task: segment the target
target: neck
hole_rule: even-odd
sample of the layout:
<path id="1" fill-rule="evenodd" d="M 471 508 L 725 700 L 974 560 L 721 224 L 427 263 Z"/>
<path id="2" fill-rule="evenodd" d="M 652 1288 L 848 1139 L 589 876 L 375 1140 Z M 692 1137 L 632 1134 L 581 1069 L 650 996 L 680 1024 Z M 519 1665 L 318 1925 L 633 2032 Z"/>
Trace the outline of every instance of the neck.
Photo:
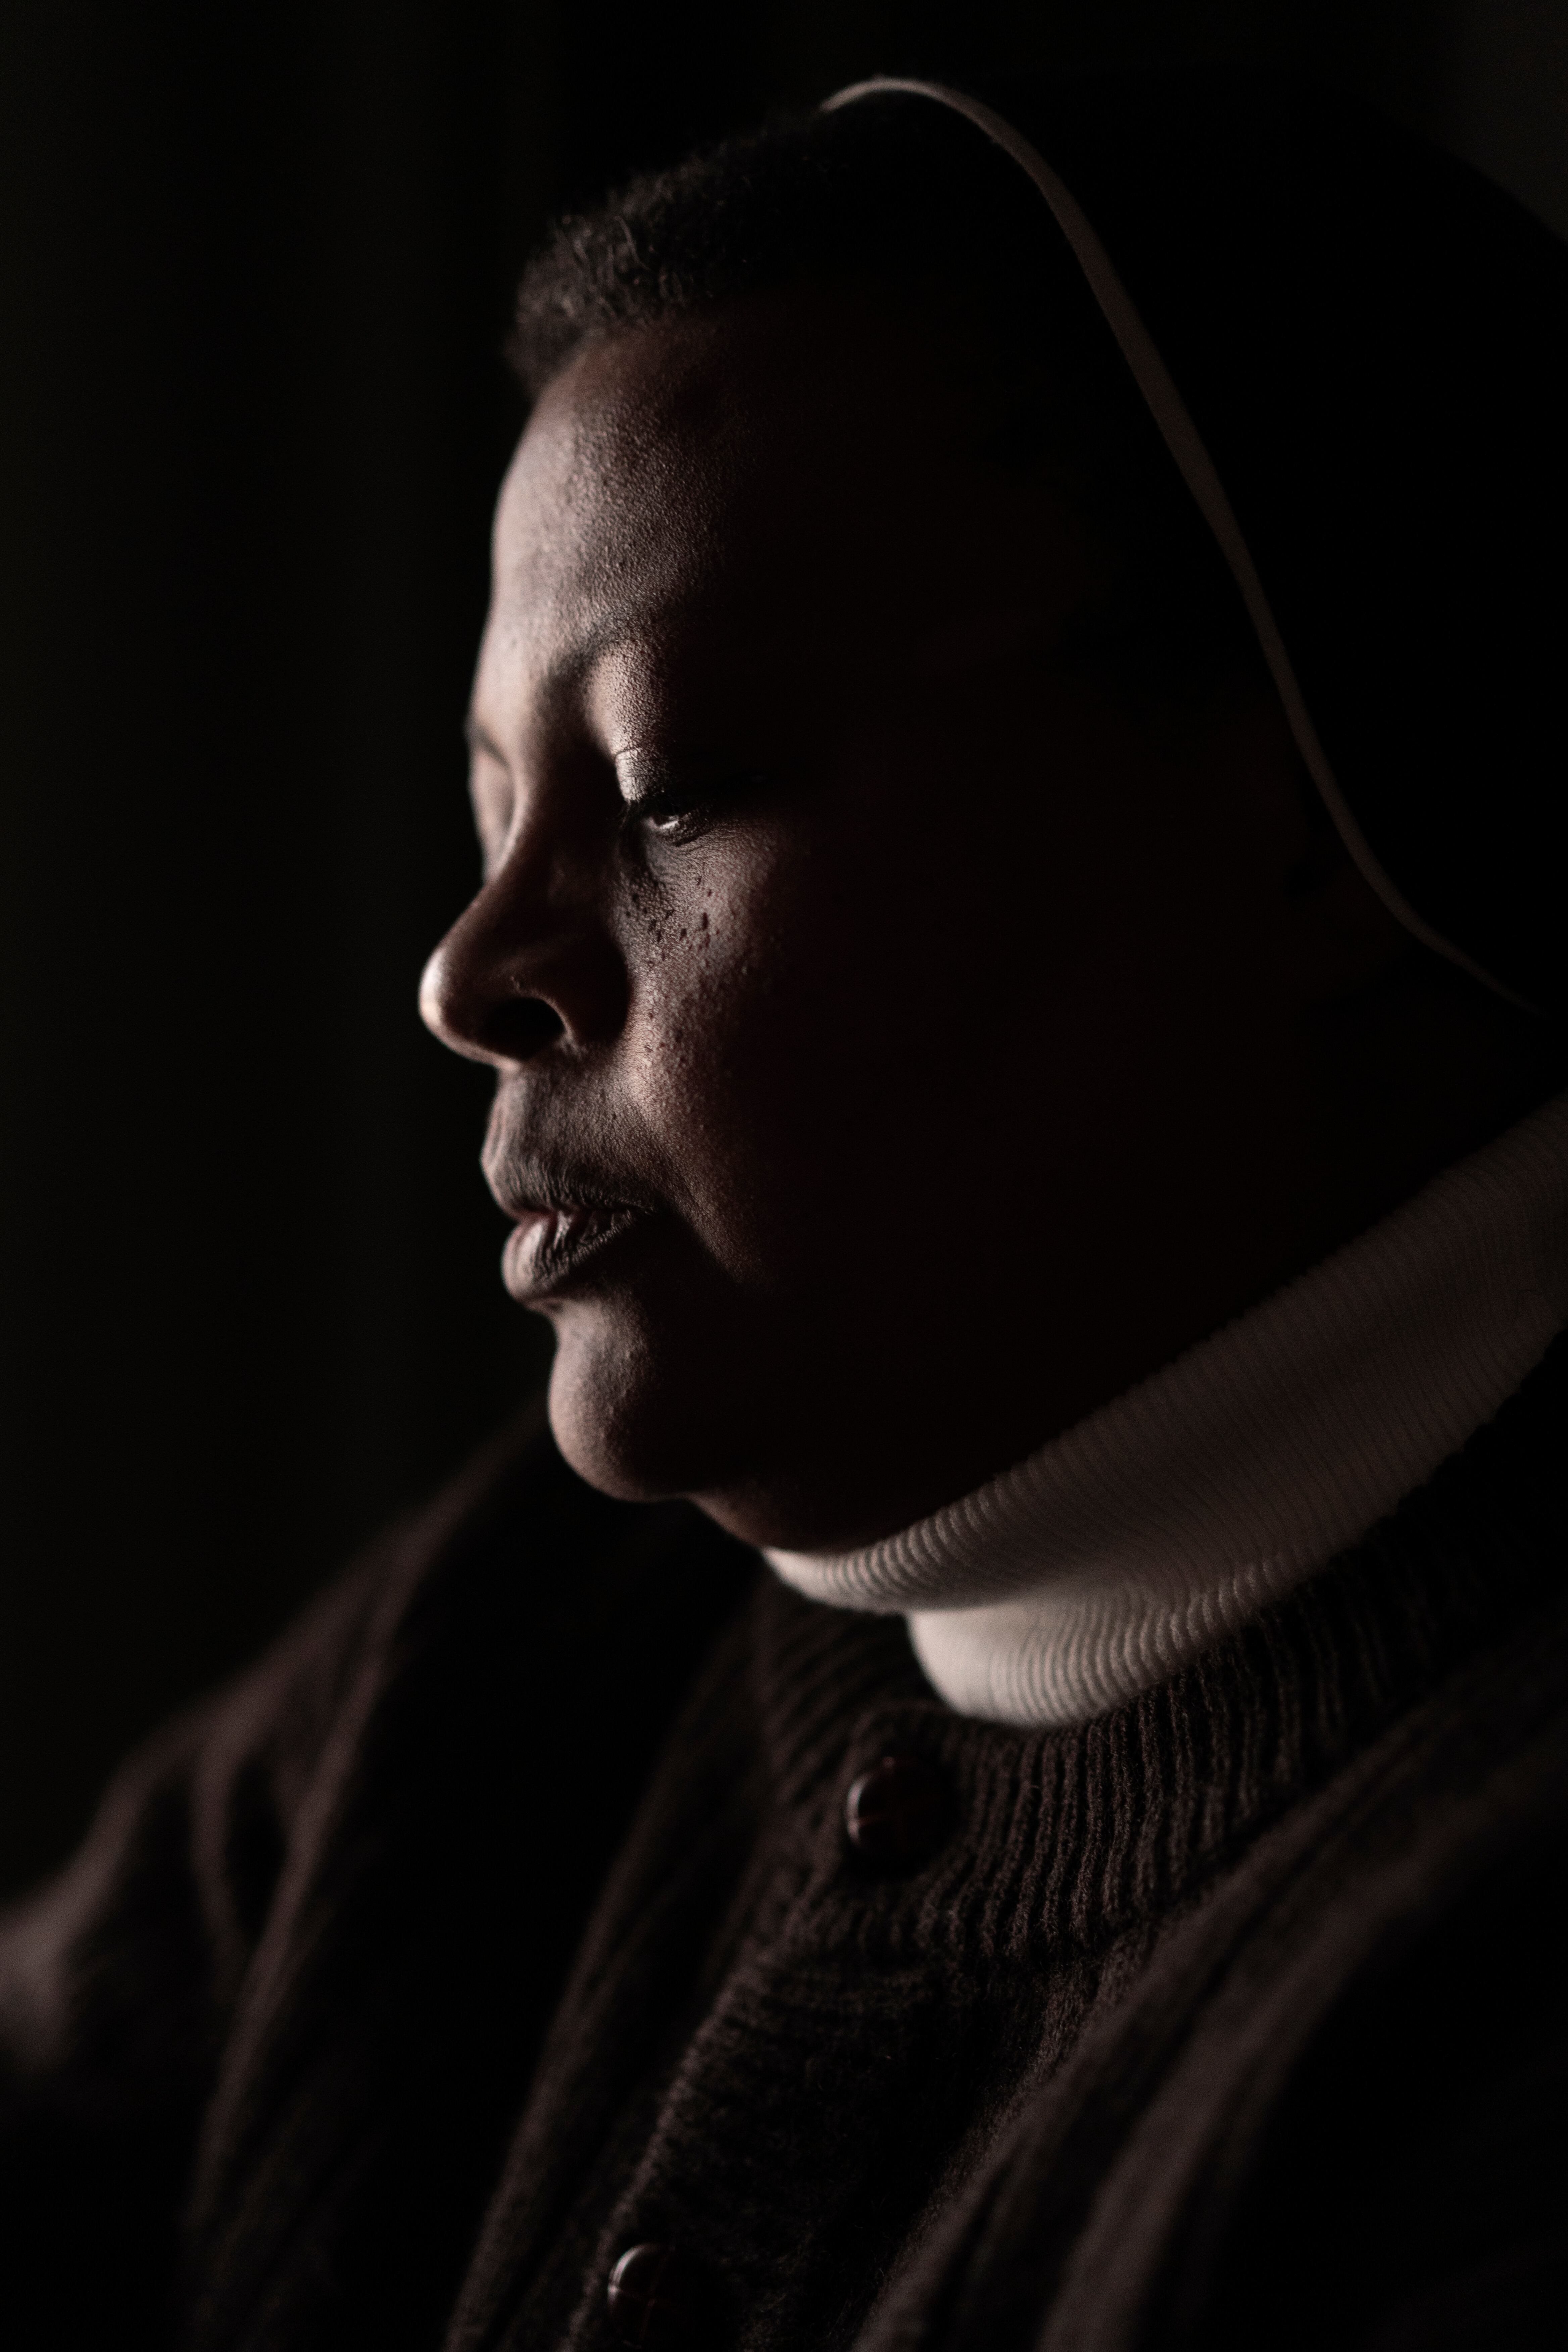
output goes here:
<path id="1" fill-rule="evenodd" d="M 798 1590 L 836 1605 L 905 1613 L 930 1678 L 961 1711 L 1014 1723 L 1081 1720 L 1157 1680 L 1356 1542 L 1489 1418 L 1533 1369 L 1568 1318 L 1568 1097 L 1554 1101 L 1428 1184 L 1416 1197 L 1280 1291 L 986 1486 L 883 1542 L 839 1554 L 768 1553 L 774 1569 Z"/>

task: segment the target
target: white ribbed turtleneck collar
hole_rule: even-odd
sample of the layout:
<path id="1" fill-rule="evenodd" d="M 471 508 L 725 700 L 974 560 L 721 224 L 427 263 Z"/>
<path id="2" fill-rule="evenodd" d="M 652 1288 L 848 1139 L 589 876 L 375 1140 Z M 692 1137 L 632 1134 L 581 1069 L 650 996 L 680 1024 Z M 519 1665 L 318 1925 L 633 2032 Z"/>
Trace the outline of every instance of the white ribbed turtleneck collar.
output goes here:
<path id="1" fill-rule="evenodd" d="M 1367 1234 L 983 1487 L 888 1540 L 840 1556 L 770 1551 L 771 1565 L 795 1590 L 832 1605 L 907 1615 L 917 1655 L 936 1690 L 962 1714 L 1026 1727 L 1085 1721 L 1157 1682 L 1357 1541 L 1499 1410 L 1568 1322 L 1568 1096 L 1563 1096 L 1439 1178 Z"/>

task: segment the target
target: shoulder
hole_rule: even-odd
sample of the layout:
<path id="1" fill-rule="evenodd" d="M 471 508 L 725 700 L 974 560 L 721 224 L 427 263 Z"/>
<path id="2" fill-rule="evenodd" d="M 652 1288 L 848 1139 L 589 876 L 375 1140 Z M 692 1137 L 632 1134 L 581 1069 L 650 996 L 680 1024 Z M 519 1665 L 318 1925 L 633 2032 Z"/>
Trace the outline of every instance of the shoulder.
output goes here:
<path id="1" fill-rule="evenodd" d="M 426 1774 L 450 1784 L 466 1772 L 476 1804 L 562 1738 L 589 1699 L 614 1692 L 632 1719 L 676 1703 L 685 1673 L 742 1581 L 749 1559 L 684 1507 L 620 1506 L 591 1491 L 564 1465 L 535 1409 L 504 1431 L 427 1507 L 395 1528 L 311 1605 L 247 1672 L 149 1741 L 114 1780 L 82 1849 L 57 1880 L 0 1919 L 0 2072 L 45 2066 L 95 2037 L 105 2006 L 146 2018 L 173 2002 L 210 2025 L 236 1997 L 285 1888 L 354 1823 L 396 1838 L 396 1817 Z"/>
<path id="2" fill-rule="evenodd" d="M 1552 1800 L 1540 1788 L 1527 1820 L 1499 1818 L 1496 1856 L 1447 1889 L 1358 1973 L 1303 2053 L 1255 2148 L 1249 2179 L 1228 2233 L 1207 2331 L 1215 2348 L 1256 2340 L 1259 2327 L 1279 2347 L 1437 2348 L 1556 2344 L 1568 2292 L 1568 2154 L 1561 2126 L 1568 2088 L 1568 1769 L 1560 1761 Z"/>
<path id="3" fill-rule="evenodd" d="M 1295 1806 L 1176 1924 L 1144 1973 L 1026 2110 L 979 2196 L 995 2210 L 987 2255 L 995 2292 L 1035 2289 L 1050 2347 L 1202 2344 L 1217 2352 L 1263 2340 L 1283 2352 L 1421 2352 L 1556 2341 L 1537 2321 L 1568 2301 L 1568 2168 L 1557 2120 L 1568 2079 L 1568 1971 L 1563 1963 L 1568 1852 L 1568 1606 L 1558 1597 L 1442 1683 L 1312 1798 Z M 1040 2226 L 1060 2206 L 1064 2237 Z"/>
<path id="4" fill-rule="evenodd" d="M 1175 2292 L 1218 2352 L 1264 2334 L 1284 2352 L 1417 2351 L 1556 2343 L 1568 2287 L 1568 2154 L 1560 2126 L 1568 2081 L 1568 1612 L 1559 1597 L 1531 1614 L 1494 1654 L 1458 1674 L 1374 1753 L 1335 1822 L 1325 1806 L 1298 1845 L 1298 1869 L 1275 1889 L 1270 1918 L 1231 1961 L 1236 1985 L 1247 1986 L 1268 2038 L 1228 2036 L 1207 2053 L 1227 2078 L 1215 2129 L 1194 2175 L 1188 2293 Z"/>
<path id="5" fill-rule="evenodd" d="M 159 2343 L 186 2215 L 223 2209 L 224 2183 L 283 2169 L 309 2205 L 341 2144 L 391 2145 L 378 2101 L 410 2069 L 426 2088 L 405 2101 L 417 2146 L 393 2150 L 408 2175 L 439 2149 L 458 2227 L 468 2209 L 450 2183 L 459 2148 L 487 2158 L 664 1726 L 751 1580 L 755 1560 L 682 1506 L 643 1509 L 606 1502 L 573 1477 L 534 1418 L 515 1428 L 322 1596 L 247 1674 L 153 1740 L 113 1783 L 80 1853 L 52 1885 L 0 1922 L 0 2261 L 18 2342 L 85 2342 L 107 2326 L 129 2347 Z M 250 2201 L 240 2195 L 242 2240 L 259 2244 Z"/>

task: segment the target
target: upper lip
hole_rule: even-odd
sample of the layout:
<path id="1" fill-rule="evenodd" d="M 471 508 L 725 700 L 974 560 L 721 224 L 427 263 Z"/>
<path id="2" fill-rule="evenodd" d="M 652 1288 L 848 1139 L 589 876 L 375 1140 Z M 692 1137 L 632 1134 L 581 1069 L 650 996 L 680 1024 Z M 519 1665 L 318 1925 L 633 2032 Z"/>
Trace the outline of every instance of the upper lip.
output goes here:
<path id="1" fill-rule="evenodd" d="M 547 1160 L 537 1154 L 501 1150 L 485 1155 L 485 1171 L 491 1192 L 502 1209 L 515 1220 L 542 1213 L 569 1214 L 575 1212 L 622 1213 L 654 1207 L 639 1187 L 628 1187 L 622 1180 L 607 1181 L 596 1171 Z"/>

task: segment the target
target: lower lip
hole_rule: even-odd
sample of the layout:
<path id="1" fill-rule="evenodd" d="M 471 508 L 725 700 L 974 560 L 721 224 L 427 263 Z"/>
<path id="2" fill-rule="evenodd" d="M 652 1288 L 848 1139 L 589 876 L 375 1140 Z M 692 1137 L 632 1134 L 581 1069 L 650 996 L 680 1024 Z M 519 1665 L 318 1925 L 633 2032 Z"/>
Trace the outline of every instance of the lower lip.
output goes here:
<path id="1" fill-rule="evenodd" d="M 505 1246 L 502 1264 L 505 1285 L 511 1297 L 522 1306 L 538 1307 L 564 1296 L 592 1262 L 631 1224 L 637 1213 L 626 1207 L 603 1209 L 540 1210 L 521 1216 Z"/>

